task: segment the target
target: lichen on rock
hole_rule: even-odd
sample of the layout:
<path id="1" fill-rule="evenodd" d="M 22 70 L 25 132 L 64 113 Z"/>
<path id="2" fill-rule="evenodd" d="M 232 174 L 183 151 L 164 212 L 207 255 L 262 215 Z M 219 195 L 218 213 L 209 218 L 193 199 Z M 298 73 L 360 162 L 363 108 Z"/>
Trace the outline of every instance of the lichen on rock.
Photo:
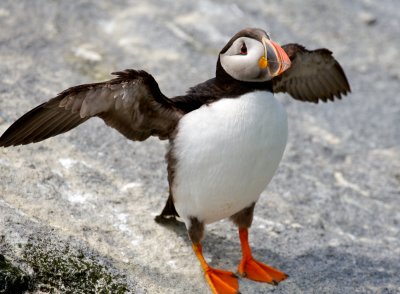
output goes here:
<path id="1" fill-rule="evenodd" d="M 30 276 L 25 272 L 16 266 L 13 265 L 4 255 L 0 254 L 0 293 L 10 293 L 17 294 L 32 289 L 32 280 Z"/>
<path id="2" fill-rule="evenodd" d="M 96 260 L 96 256 L 92 253 L 88 252 L 84 252 L 81 248 L 74 248 L 66 244 L 47 239 L 37 240 L 32 239 L 24 246 L 23 255 L 25 261 L 33 271 L 32 275 L 34 283 L 35 290 L 52 293 L 60 291 L 63 293 L 128 293 L 128 287 L 121 276 L 111 274 L 106 265 L 101 264 L 102 260 Z"/>

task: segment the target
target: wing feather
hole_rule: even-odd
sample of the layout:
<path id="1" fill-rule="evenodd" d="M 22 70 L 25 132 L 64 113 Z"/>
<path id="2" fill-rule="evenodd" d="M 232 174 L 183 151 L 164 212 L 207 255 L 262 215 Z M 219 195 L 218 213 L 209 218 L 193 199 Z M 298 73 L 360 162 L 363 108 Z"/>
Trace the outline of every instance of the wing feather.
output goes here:
<path id="1" fill-rule="evenodd" d="M 41 141 L 53 136 L 66 132 L 72 129 L 94 116 L 102 118 L 107 125 L 117 130 L 131 140 L 144 140 L 151 136 L 157 136 L 161 139 L 167 139 L 172 133 L 182 115 L 181 111 L 174 106 L 173 102 L 162 94 L 154 78 L 149 74 L 143 71 L 126 70 L 121 72 L 114 73 L 117 77 L 106 82 L 80 85 L 67 89 L 55 97 L 31 110 L 12 124 L 0 138 L 0 147 L 25 144 Z"/>
<path id="2" fill-rule="evenodd" d="M 326 49 L 320 49 L 309 51 L 302 46 L 297 44 L 287 44 L 282 47 L 288 55 L 291 60 L 292 64 L 290 68 L 282 74 L 276 77 L 272 80 L 274 92 L 287 92 L 294 98 L 298 100 L 307 101 L 317 103 L 321 100 L 325 102 L 329 100 L 333 101 L 335 97 L 340 99 L 341 95 L 345 95 L 351 91 L 345 74 L 342 68 L 332 55 L 332 52 Z"/>

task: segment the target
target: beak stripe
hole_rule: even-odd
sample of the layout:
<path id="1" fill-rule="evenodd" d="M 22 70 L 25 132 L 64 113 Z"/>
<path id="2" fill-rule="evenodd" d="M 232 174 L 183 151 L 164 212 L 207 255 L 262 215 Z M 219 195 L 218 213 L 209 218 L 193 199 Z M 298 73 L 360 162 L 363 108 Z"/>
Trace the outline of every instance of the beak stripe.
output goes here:
<path id="1" fill-rule="evenodd" d="M 281 74 L 289 68 L 291 64 L 291 62 L 288 56 L 281 46 L 265 37 L 264 38 L 263 36 L 262 41 L 264 48 L 264 56 L 262 56 L 259 60 L 259 67 L 263 69 L 264 69 L 269 66 L 270 59 L 269 61 L 268 59 L 268 50 L 272 50 L 269 52 L 271 55 L 271 53 L 275 55 L 272 59 L 272 60 L 276 59 L 277 60 L 272 62 L 276 63 L 277 68 L 271 69 L 273 68 L 269 68 L 271 76 L 276 76 Z"/>

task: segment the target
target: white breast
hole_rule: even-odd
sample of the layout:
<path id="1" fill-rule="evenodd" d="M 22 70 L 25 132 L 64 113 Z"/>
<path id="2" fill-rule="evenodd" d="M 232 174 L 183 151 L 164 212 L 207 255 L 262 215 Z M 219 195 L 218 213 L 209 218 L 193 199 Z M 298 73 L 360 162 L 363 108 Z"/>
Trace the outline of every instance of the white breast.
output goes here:
<path id="1" fill-rule="evenodd" d="M 268 92 L 254 92 L 235 99 L 223 99 L 209 105 L 204 105 L 200 108 L 184 116 L 179 123 L 177 136 L 174 142 L 174 154 L 177 160 L 174 182 L 172 189 L 175 206 L 179 214 L 188 226 L 190 217 L 196 217 L 207 224 L 230 216 L 256 201 L 271 179 L 280 162 L 285 148 L 287 137 L 287 120 L 285 111 L 280 103 Z"/>

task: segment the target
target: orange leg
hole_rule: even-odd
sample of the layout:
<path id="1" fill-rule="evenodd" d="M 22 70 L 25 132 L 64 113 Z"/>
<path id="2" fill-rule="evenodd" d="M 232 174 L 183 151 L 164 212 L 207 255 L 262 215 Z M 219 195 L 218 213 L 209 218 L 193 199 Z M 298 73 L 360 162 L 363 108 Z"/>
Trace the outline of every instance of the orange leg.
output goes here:
<path id="1" fill-rule="evenodd" d="M 232 272 L 215 269 L 209 266 L 205 260 L 202 253 L 202 247 L 200 243 L 193 243 L 193 249 L 200 262 L 201 265 L 204 271 L 205 277 L 212 290 L 213 294 L 234 294 L 239 293 L 238 288 L 239 290 L 238 280 L 237 276 Z"/>
<path id="2" fill-rule="evenodd" d="M 248 232 L 247 228 L 242 228 L 238 230 L 241 243 L 242 251 L 242 259 L 238 267 L 238 271 L 241 276 L 257 281 L 261 282 L 265 282 L 270 284 L 277 285 L 281 281 L 287 279 L 288 275 L 273 268 L 254 259 L 252 256 L 251 250 L 248 241 Z"/>

